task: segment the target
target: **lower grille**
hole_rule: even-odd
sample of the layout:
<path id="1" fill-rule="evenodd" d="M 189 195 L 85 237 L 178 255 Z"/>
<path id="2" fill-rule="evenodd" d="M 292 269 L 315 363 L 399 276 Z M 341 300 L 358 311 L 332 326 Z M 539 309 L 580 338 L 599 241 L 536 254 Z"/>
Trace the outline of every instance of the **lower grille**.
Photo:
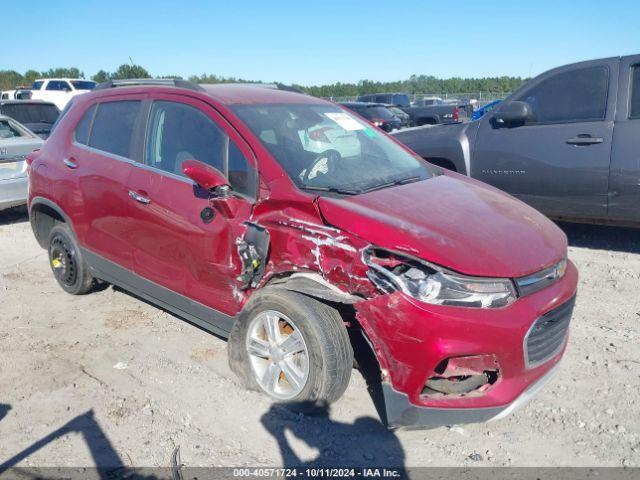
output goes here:
<path id="1" fill-rule="evenodd" d="M 553 357 L 561 350 L 564 341 L 568 330 L 575 302 L 575 296 L 571 300 L 544 315 L 536 320 L 525 336 L 524 342 L 525 364 L 527 368 L 533 368 L 539 366 Z"/>

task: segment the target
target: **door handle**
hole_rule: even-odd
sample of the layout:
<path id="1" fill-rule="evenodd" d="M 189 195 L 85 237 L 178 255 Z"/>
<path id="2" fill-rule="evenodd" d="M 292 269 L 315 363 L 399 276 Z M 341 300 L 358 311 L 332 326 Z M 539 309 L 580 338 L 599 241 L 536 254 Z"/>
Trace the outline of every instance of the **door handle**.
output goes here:
<path id="1" fill-rule="evenodd" d="M 63 162 L 68 168 L 73 169 L 75 169 L 79 167 L 73 158 L 65 158 L 63 161 Z"/>
<path id="2" fill-rule="evenodd" d="M 138 202 L 146 205 L 152 202 L 150 199 L 142 195 L 141 195 L 134 191 L 129 191 L 129 196 L 133 199 Z"/>
<path id="3" fill-rule="evenodd" d="M 583 146 L 589 145 L 600 144 L 604 142 L 604 138 L 600 137 L 593 137 L 587 134 L 581 134 L 574 137 L 567 139 L 566 143 L 573 145 L 585 145 Z"/>

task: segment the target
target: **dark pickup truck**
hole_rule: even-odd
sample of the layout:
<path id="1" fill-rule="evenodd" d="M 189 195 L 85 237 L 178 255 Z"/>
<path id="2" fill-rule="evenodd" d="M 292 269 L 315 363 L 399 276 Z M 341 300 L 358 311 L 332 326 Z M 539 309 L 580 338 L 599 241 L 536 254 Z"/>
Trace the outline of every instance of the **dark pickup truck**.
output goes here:
<path id="1" fill-rule="evenodd" d="M 468 121 L 473 113 L 473 107 L 467 102 L 440 100 L 429 100 L 427 104 L 419 101 L 408 107 L 403 109 L 410 117 L 410 125 L 417 126 L 443 124 L 455 123 Z"/>
<path id="2" fill-rule="evenodd" d="M 529 81 L 510 96 L 495 110 L 478 120 L 462 124 L 419 128 L 397 132 L 394 136 L 428 161 L 488 183 L 519 198 L 552 218 L 580 222 L 640 226 L 640 54 L 582 62 L 553 69 Z"/>

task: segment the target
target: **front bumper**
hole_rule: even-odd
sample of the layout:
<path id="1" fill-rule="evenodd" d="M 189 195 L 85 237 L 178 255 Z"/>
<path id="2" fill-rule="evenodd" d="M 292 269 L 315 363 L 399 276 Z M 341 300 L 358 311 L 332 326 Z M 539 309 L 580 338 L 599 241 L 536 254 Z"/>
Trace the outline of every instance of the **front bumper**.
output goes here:
<path id="1" fill-rule="evenodd" d="M 578 276 L 576 267 L 569 261 L 564 277 L 548 287 L 519 299 L 509 306 L 495 309 L 475 309 L 424 304 L 397 292 L 355 304 L 357 316 L 374 350 L 380 366 L 389 426 L 431 426 L 455 423 L 481 422 L 512 411 L 537 391 L 535 387 L 551 376 L 551 372 L 563 355 L 568 336 L 564 335 L 561 345 L 540 363 L 533 365 L 527 363 L 525 338 L 533 325 L 539 318 L 571 302 L 576 293 Z M 440 366 L 451 359 L 474 356 L 495 358 L 498 366 L 497 378 L 490 386 L 465 394 L 434 394 L 425 388 L 428 381 L 438 375 Z"/>
<path id="2" fill-rule="evenodd" d="M 382 383 L 386 412 L 386 423 L 389 428 L 411 427 L 434 428 L 449 425 L 487 422 L 501 419 L 525 406 L 557 373 L 559 367 L 557 363 L 553 368 L 532 384 L 515 400 L 509 404 L 497 407 L 475 408 L 434 408 L 417 406 L 412 404 L 406 395 L 397 391 L 388 383 Z"/>

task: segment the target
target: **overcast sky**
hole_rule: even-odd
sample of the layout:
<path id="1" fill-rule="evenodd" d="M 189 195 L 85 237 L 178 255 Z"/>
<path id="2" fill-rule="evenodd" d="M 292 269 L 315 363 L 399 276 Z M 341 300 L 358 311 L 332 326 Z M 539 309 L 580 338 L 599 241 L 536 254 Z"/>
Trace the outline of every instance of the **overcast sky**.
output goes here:
<path id="1" fill-rule="evenodd" d="M 408 78 L 412 74 L 427 74 L 439 77 L 474 77 L 504 75 L 528 76 L 565 63 L 601 57 L 640 53 L 640 1 L 565 1 L 561 0 L 511 1 L 400 1 L 332 1 L 298 1 L 110 0 L 83 0 L 46 2 L 35 0 L 26 9 L 19 6 L 9 8 L 14 14 L 3 16 L 2 28 L 5 47 L 0 50 L 0 69 L 26 70 L 78 66 L 88 78 L 100 69 L 112 71 L 131 58 L 154 75 L 188 75 L 206 73 L 257 80 L 311 85 L 367 79 L 386 81 Z"/>

